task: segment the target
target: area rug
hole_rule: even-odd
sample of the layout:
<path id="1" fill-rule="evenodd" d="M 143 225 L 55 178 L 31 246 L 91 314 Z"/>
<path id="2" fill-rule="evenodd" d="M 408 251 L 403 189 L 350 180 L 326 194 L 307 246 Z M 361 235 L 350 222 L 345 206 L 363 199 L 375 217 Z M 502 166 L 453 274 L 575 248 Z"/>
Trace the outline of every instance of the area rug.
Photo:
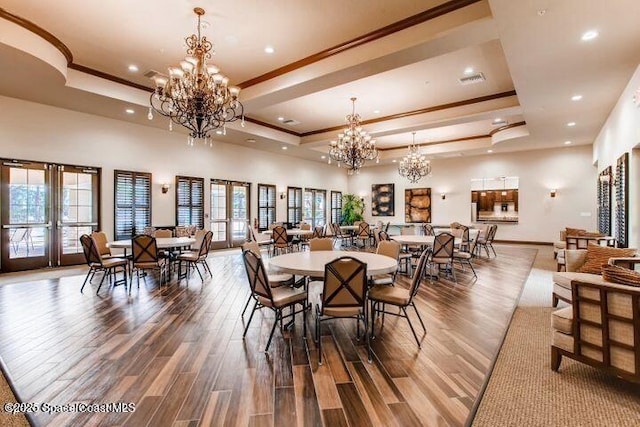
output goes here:
<path id="1" fill-rule="evenodd" d="M 0 426 L 5 427 L 28 427 L 29 423 L 23 414 L 13 414 L 7 411 L 13 408 L 9 405 L 16 403 L 16 399 L 4 375 L 4 365 L 0 358 Z"/>

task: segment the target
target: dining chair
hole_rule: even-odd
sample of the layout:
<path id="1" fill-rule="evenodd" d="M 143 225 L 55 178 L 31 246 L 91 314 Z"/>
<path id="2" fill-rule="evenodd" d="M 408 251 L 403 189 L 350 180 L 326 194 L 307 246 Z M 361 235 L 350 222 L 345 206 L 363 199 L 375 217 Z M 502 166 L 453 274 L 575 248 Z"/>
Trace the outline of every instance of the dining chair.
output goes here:
<path id="1" fill-rule="evenodd" d="M 81 288 L 81 294 L 87 282 L 92 280 L 96 272 L 103 271 L 104 273 L 95 295 L 98 295 L 100 289 L 106 277 L 114 286 L 122 282 L 125 286 L 125 293 L 127 286 L 127 274 L 129 262 L 126 258 L 109 258 L 103 259 L 100 255 L 96 241 L 89 235 L 85 234 L 80 237 L 80 241 L 87 265 L 90 267 Z M 123 280 L 115 280 L 118 268 L 121 268 L 123 273 Z"/>
<path id="2" fill-rule="evenodd" d="M 334 241 L 339 243 L 339 247 L 343 247 L 346 239 L 350 239 L 350 237 L 345 236 L 342 231 L 342 230 L 339 225 L 334 223 L 333 226 L 333 237 Z"/>
<path id="3" fill-rule="evenodd" d="M 435 236 L 435 231 L 432 225 L 427 223 L 426 223 L 422 225 L 423 233 L 426 236 Z"/>
<path id="4" fill-rule="evenodd" d="M 21 243 L 24 241 L 27 254 L 29 253 L 29 245 L 33 251 L 34 247 L 33 240 L 31 236 L 31 228 L 18 228 L 13 230 L 10 236 L 10 243 L 15 255 L 17 254 Z"/>
<path id="5" fill-rule="evenodd" d="M 439 271 L 441 265 L 445 265 L 445 270 L 447 274 L 450 272 L 457 284 L 457 282 L 453 265 L 453 259 L 455 238 L 453 234 L 445 232 L 442 232 L 435 236 L 433 246 L 428 259 L 430 274 L 434 264 L 437 266 L 437 271 Z"/>
<path id="6" fill-rule="evenodd" d="M 198 264 L 202 264 L 205 271 L 209 273 L 211 277 L 213 277 L 212 273 L 206 261 L 208 255 L 213 234 L 211 231 L 205 231 L 204 236 L 200 242 L 200 245 L 197 250 L 188 251 L 181 253 L 177 256 L 178 268 L 178 279 L 186 278 L 189 279 L 191 269 L 195 268 L 202 282 L 204 280 L 203 276 L 198 267 Z M 183 262 L 187 263 L 186 271 L 182 274 L 182 264 Z"/>
<path id="7" fill-rule="evenodd" d="M 407 321 L 419 348 L 421 348 L 421 344 L 410 319 L 407 312 L 407 307 L 413 307 L 423 329 L 426 335 L 426 328 L 414 302 L 414 299 L 419 290 L 430 249 L 425 249 L 421 254 L 409 289 L 384 285 L 377 285 L 370 289 L 368 294 L 368 298 L 371 303 L 372 320 L 371 331 L 372 338 L 375 338 L 375 323 L 377 315 L 382 314 L 382 322 L 381 327 L 383 327 L 385 315 L 387 314 L 399 317 L 404 317 Z M 400 308 L 400 312 L 394 312 L 386 311 L 387 304 Z"/>
<path id="8" fill-rule="evenodd" d="M 490 258 L 489 247 L 493 252 L 495 257 L 497 255 L 492 245 L 493 240 L 494 240 L 497 229 L 497 224 L 491 224 L 488 229 L 485 236 L 478 237 L 477 247 L 478 255 L 480 256 L 482 247 L 484 248 L 488 258 Z"/>
<path id="9" fill-rule="evenodd" d="M 372 237 L 370 225 L 367 222 L 363 221 L 358 225 L 358 229 L 356 238 L 363 243 L 363 248 L 366 248 L 369 243 L 370 246 Z"/>
<path id="10" fill-rule="evenodd" d="M 140 271 L 152 270 L 158 272 L 159 276 L 160 287 L 166 280 L 166 270 L 168 262 L 166 258 L 160 258 L 158 252 L 156 237 L 141 234 L 136 236 L 132 240 L 132 265 L 133 269 L 131 273 L 130 283 L 132 284 L 133 278 L 133 270 L 136 270 L 137 282 L 139 287 Z M 146 277 L 144 274 L 143 278 L 146 282 Z M 131 292 L 131 285 L 129 290 Z"/>
<path id="11" fill-rule="evenodd" d="M 295 321 L 295 314 L 303 313 L 303 342 L 305 341 L 306 335 L 306 312 L 309 310 L 310 306 L 307 300 L 307 291 L 303 288 L 298 288 L 286 286 L 274 287 L 271 284 L 265 270 L 262 258 L 254 253 L 253 251 L 248 249 L 243 251 L 243 259 L 248 279 L 250 285 L 252 298 L 256 301 L 244 330 L 243 339 L 245 338 L 255 312 L 263 308 L 267 308 L 275 312 L 275 319 L 264 351 L 268 352 L 278 322 L 282 323 L 284 319 L 290 317 Z M 290 313 L 285 315 L 283 310 L 288 307 L 292 307 Z M 301 305 L 301 309 L 296 311 L 296 305 Z"/>
<path id="12" fill-rule="evenodd" d="M 171 230 L 167 229 L 158 229 L 154 231 L 153 236 L 153 237 L 158 238 L 169 238 L 173 237 L 173 233 Z"/>
<path id="13" fill-rule="evenodd" d="M 368 331 L 368 311 L 366 295 L 367 287 L 367 264 L 352 257 L 344 256 L 325 264 L 325 269 L 323 291 L 321 295 L 321 302 L 316 305 L 316 318 L 315 327 L 318 356 L 318 364 L 322 365 L 322 351 L 321 324 L 325 321 L 338 318 L 352 318 L 356 320 L 356 339 L 360 340 L 360 322 L 363 322 L 369 361 L 371 361 L 372 357 Z"/>
<path id="14" fill-rule="evenodd" d="M 454 250 L 454 260 L 458 262 L 464 270 L 464 264 L 467 264 L 471 269 L 475 278 L 478 278 L 474 267 L 472 263 L 472 260 L 475 252 L 478 239 L 478 235 L 476 235 L 474 239 L 471 240 L 465 250 L 462 249 L 462 244 L 460 250 Z"/>
<path id="15" fill-rule="evenodd" d="M 469 251 L 470 241 L 470 229 L 469 227 L 461 224 L 458 230 L 460 230 L 460 234 L 461 242 L 459 246 L 459 250 L 462 251 L 467 252 Z"/>
<path id="16" fill-rule="evenodd" d="M 292 274 L 280 273 L 270 273 L 266 272 L 269 280 L 270 286 L 274 288 L 287 285 L 294 285 L 294 277 Z M 257 242 L 251 241 L 252 242 L 247 242 L 241 245 L 242 252 L 247 251 L 247 250 L 253 252 L 256 256 L 262 257 L 259 245 Z M 242 312 L 243 317 L 250 302 L 253 298 L 253 294 L 250 294 Z"/>
<path id="17" fill-rule="evenodd" d="M 398 242 L 390 240 L 382 240 L 378 245 L 376 250 L 376 254 L 387 256 L 396 260 L 398 263 L 401 249 L 401 246 Z M 379 285 L 393 285 L 395 281 L 397 273 L 396 269 L 392 274 L 386 274 L 379 276 L 375 276 L 371 279 L 369 284 L 372 286 Z"/>
<path id="18" fill-rule="evenodd" d="M 329 238 L 312 238 L 309 242 L 309 247 L 310 251 L 329 251 L 334 250 L 333 243 L 333 239 Z"/>
<path id="19" fill-rule="evenodd" d="M 289 240 L 288 235 L 286 229 L 282 226 L 277 226 L 273 228 L 272 233 L 273 244 L 272 245 L 272 255 L 276 255 L 276 251 L 280 253 L 283 251 L 286 253 L 291 251 L 293 248 L 292 244 Z"/>
<path id="20" fill-rule="evenodd" d="M 91 236 L 94 240 L 98 249 L 101 258 L 103 259 L 112 257 L 111 251 L 108 245 L 108 239 L 106 233 L 103 231 L 95 231 L 91 233 Z"/>

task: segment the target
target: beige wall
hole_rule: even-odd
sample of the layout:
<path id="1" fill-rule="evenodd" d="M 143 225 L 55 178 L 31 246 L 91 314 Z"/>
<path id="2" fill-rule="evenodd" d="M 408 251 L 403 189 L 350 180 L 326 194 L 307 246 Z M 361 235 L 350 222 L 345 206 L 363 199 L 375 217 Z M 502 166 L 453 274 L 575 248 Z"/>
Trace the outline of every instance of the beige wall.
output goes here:
<path id="1" fill-rule="evenodd" d="M 611 165 L 615 173 L 616 161 L 623 153 L 630 153 L 629 181 L 629 247 L 640 248 L 640 209 L 637 208 L 640 203 L 640 142 L 640 108 L 634 104 L 634 96 L 640 88 L 640 67 L 638 67 L 601 130 L 594 143 L 593 157 L 597 164 L 599 172 Z M 613 221 L 615 227 L 615 206 L 613 212 Z"/>
<path id="2" fill-rule="evenodd" d="M 102 167 L 102 223 L 109 236 L 113 236 L 113 170 L 120 169 L 153 173 L 152 212 L 154 225 L 172 225 L 175 221 L 174 180 L 176 175 L 204 177 L 206 183 L 212 178 L 252 182 L 251 217 L 257 216 L 257 183 L 274 184 L 278 190 L 286 189 L 287 185 L 332 190 L 347 191 L 347 176 L 323 164 L 218 142 L 211 148 L 202 146 L 186 147 L 186 135 L 48 106 L 0 96 L 0 157 L 65 164 Z M 277 220 L 286 220 L 286 200 L 278 199 Z M 166 181 L 173 185 L 167 194 L 161 194 L 161 186 Z M 209 196 L 205 195 L 205 214 L 209 211 Z"/>
<path id="3" fill-rule="evenodd" d="M 591 162 L 591 145 L 556 149 L 433 160 L 432 164 L 433 170 L 432 177 L 425 177 L 416 185 L 399 176 L 395 165 L 362 169 L 360 174 L 349 177 L 349 191 L 365 197 L 367 221 L 375 221 L 379 219 L 393 223 L 404 222 L 404 188 L 430 187 L 432 191 L 432 224 L 447 224 L 456 221 L 466 224 L 470 223 L 471 179 L 504 176 L 519 176 L 519 224 L 500 224 L 496 239 L 505 240 L 548 242 L 557 240 L 559 230 L 567 226 L 589 229 L 596 229 L 596 171 Z M 371 184 L 395 183 L 395 217 L 371 217 Z M 557 197 L 551 198 L 549 194 L 552 188 L 557 188 Z M 447 198 L 443 201 L 440 196 L 443 191 Z"/>

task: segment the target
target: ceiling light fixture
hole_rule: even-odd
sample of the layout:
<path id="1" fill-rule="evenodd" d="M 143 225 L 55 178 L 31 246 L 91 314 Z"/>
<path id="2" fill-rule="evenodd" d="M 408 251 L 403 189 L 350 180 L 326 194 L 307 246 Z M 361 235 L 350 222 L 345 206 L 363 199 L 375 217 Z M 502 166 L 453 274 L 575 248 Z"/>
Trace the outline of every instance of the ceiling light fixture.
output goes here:
<path id="1" fill-rule="evenodd" d="M 572 144 L 572 141 L 568 140 L 564 142 L 565 145 L 569 145 Z"/>
<path id="2" fill-rule="evenodd" d="M 329 153 L 331 159 L 337 161 L 339 168 L 342 162 L 347 166 L 349 176 L 355 172 L 359 174 L 359 170 L 363 165 L 366 160 L 375 160 L 379 164 L 379 159 L 378 152 L 375 145 L 375 141 L 362 128 L 360 124 L 361 120 L 360 115 L 355 112 L 355 104 L 356 98 L 352 96 L 352 113 L 346 116 L 347 126 L 343 133 L 338 134 L 338 139 L 330 142 Z"/>
<path id="3" fill-rule="evenodd" d="M 277 120 L 282 122 L 283 121 L 285 120 L 284 117 L 281 116 L 277 118 Z"/>
<path id="4" fill-rule="evenodd" d="M 466 75 L 470 75 L 474 73 L 474 68 L 470 67 L 466 67 L 464 70 L 464 74 Z"/>
<path id="5" fill-rule="evenodd" d="M 152 118 L 151 108 L 158 113 L 170 119 L 170 130 L 172 122 L 183 126 L 190 130 L 187 144 L 193 146 L 195 139 L 203 139 L 206 145 L 212 145 L 208 132 L 222 128 L 222 134 L 226 136 L 226 124 L 242 117 L 242 127 L 244 127 L 243 105 L 238 99 L 240 88 L 228 85 L 229 79 L 220 73 L 216 65 L 206 65 L 213 53 L 213 45 L 205 36 L 201 36 L 201 18 L 206 12 L 198 7 L 193 10 L 198 19 L 197 34 L 193 34 L 185 39 L 187 47 L 187 57 L 180 63 L 180 67 L 169 67 L 169 77 L 157 74 L 153 78 L 156 85 L 156 91 L 151 95 L 149 117 Z"/>
<path id="6" fill-rule="evenodd" d="M 134 114 L 135 112 L 134 110 L 129 108 L 130 109 L 126 109 L 125 112 L 128 114 Z"/>
<path id="7" fill-rule="evenodd" d="M 581 95 L 575 95 L 571 97 L 571 100 L 574 101 L 578 101 L 582 99 L 584 97 Z"/>
<path id="8" fill-rule="evenodd" d="M 488 151 L 487 149 L 487 153 L 493 153 L 493 150 L 489 149 Z"/>
<path id="9" fill-rule="evenodd" d="M 272 54 L 276 51 L 275 50 L 272 46 L 267 46 L 264 48 L 264 52 L 268 54 Z"/>
<path id="10" fill-rule="evenodd" d="M 576 122 L 568 122 L 567 125 L 569 127 L 574 127 L 576 124 Z"/>
<path id="11" fill-rule="evenodd" d="M 420 154 L 418 146 L 415 143 L 415 136 L 416 132 L 412 132 L 413 141 L 409 148 L 409 152 L 401 161 L 398 167 L 398 171 L 401 176 L 407 178 L 412 183 L 417 183 L 422 177 L 431 173 L 431 167 L 430 162 L 425 156 Z"/>
<path id="12" fill-rule="evenodd" d="M 581 38 L 583 41 L 589 41 L 594 39 L 598 37 L 599 33 L 597 32 L 599 31 L 592 30 L 585 32 L 581 37 Z"/>
<path id="13" fill-rule="evenodd" d="M 326 159 L 326 157 L 327 156 L 323 155 L 322 154 L 321 159 L 325 160 L 323 159 Z"/>
<path id="14" fill-rule="evenodd" d="M 139 70 L 139 69 L 135 64 L 134 66 L 133 64 L 128 66 L 128 70 L 131 72 L 138 72 Z"/>

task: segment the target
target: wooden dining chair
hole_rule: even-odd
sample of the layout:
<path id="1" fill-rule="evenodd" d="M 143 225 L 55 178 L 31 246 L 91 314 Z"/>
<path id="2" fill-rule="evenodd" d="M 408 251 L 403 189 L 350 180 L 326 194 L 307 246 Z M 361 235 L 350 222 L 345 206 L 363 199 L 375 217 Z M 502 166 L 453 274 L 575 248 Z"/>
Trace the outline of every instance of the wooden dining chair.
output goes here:
<path id="1" fill-rule="evenodd" d="M 360 322 L 363 322 L 369 361 L 371 361 L 372 357 L 368 331 L 368 308 L 366 303 L 367 277 L 367 264 L 362 262 L 355 258 L 346 256 L 337 259 L 325 265 L 324 282 L 323 291 L 321 295 L 321 302 L 316 305 L 316 320 L 315 325 L 318 356 L 318 364 L 322 364 L 322 351 L 321 324 L 325 321 L 338 318 L 351 318 L 356 320 L 357 339 L 360 340 Z"/>
<path id="2" fill-rule="evenodd" d="M 96 272 L 101 271 L 104 273 L 96 292 L 97 296 L 106 277 L 114 286 L 120 283 L 125 284 L 125 293 L 127 286 L 127 276 L 129 261 L 124 258 L 107 258 L 103 259 L 100 255 L 96 241 L 89 235 L 85 234 L 80 237 L 80 241 L 87 265 L 90 267 L 81 288 L 81 294 L 87 282 L 92 280 Z M 123 280 L 116 280 L 118 268 L 122 268 Z"/>
<path id="3" fill-rule="evenodd" d="M 273 242 L 272 247 L 272 255 L 275 256 L 277 252 L 281 254 L 283 250 L 285 253 L 290 252 L 293 248 L 292 244 L 289 240 L 286 228 L 282 226 L 275 226 L 272 231 L 272 238 Z"/>
<path id="4" fill-rule="evenodd" d="M 306 312 L 309 310 L 310 306 L 307 300 L 307 291 L 303 288 L 298 288 L 286 286 L 273 287 L 270 282 L 263 263 L 262 258 L 249 249 L 243 252 L 243 259 L 247 275 L 251 290 L 252 297 L 255 301 L 250 317 L 245 327 L 243 335 L 243 339 L 245 338 L 255 312 L 263 308 L 267 308 L 275 312 L 275 319 L 264 351 L 268 352 L 278 322 L 282 323 L 284 319 L 290 317 L 295 321 L 295 314 L 303 313 L 303 342 L 305 341 L 306 335 Z M 284 315 L 284 309 L 290 307 L 292 308 L 289 314 Z M 300 305 L 302 309 L 296 310 L 296 305 Z"/>
<path id="5" fill-rule="evenodd" d="M 407 321 L 419 348 L 421 348 L 421 344 L 410 319 L 407 312 L 407 307 L 413 307 L 423 329 L 426 334 L 426 328 L 414 302 L 414 298 L 418 292 L 421 283 L 430 249 L 425 249 L 420 256 L 418 263 L 413 276 L 410 288 L 395 287 L 384 285 L 377 285 L 369 290 L 368 298 L 371 303 L 372 322 L 371 331 L 372 338 L 375 338 L 375 323 L 377 315 L 382 314 L 382 322 L 381 327 L 384 327 L 384 316 L 387 314 L 400 317 L 404 317 Z M 386 311 L 386 304 L 400 308 L 400 312 L 394 312 Z"/>
<path id="6" fill-rule="evenodd" d="M 212 277 L 213 277 L 212 273 L 206 261 L 208 255 L 213 234 L 211 231 L 205 231 L 204 235 L 197 250 L 188 251 L 181 253 L 177 256 L 178 268 L 178 279 L 186 278 L 189 279 L 191 269 L 194 268 L 197 272 L 202 282 L 204 280 L 203 276 L 198 267 L 198 264 L 203 265 L 203 269 Z M 183 274 L 182 272 L 182 263 L 187 263 L 186 270 Z"/>
<path id="7" fill-rule="evenodd" d="M 329 251 L 334 250 L 333 243 L 333 239 L 329 238 L 314 238 L 309 241 L 309 245 L 310 251 Z"/>
<path id="8" fill-rule="evenodd" d="M 399 258 L 401 250 L 401 246 L 398 242 L 390 240 L 382 240 L 378 245 L 376 250 L 376 254 L 387 256 L 399 262 Z M 370 286 L 379 285 L 393 285 L 395 281 L 397 273 L 397 270 L 390 274 L 386 274 L 378 276 L 374 276 L 370 281 Z"/>
<path id="9" fill-rule="evenodd" d="M 435 236 L 435 231 L 432 225 L 427 223 L 426 223 L 422 225 L 423 233 L 426 236 Z"/>
<path id="10" fill-rule="evenodd" d="M 465 264 L 470 267 L 475 278 L 477 278 L 477 274 L 473 265 L 472 261 L 475 252 L 478 239 L 478 235 L 476 235 L 475 238 L 470 241 L 467 247 L 463 250 L 461 245 L 461 250 L 454 250 L 454 260 L 458 262 L 464 270 L 464 266 Z"/>
<path id="11" fill-rule="evenodd" d="M 173 233 L 171 230 L 167 229 L 158 229 L 154 231 L 153 236 L 156 238 L 169 238 L 173 237 Z"/>
<path id="12" fill-rule="evenodd" d="M 356 239 L 362 242 L 364 248 L 371 244 L 371 231 L 370 226 L 367 222 L 363 221 L 358 225 L 358 229 Z"/>
<path id="13" fill-rule="evenodd" d="M 166 281 L 167 266 L 168 262 L 166 258 L 160 258 L 158 252 L 157 243 L 155 237 L 142 234 L 135 236 L 132 240 L 132 265 L 133 269 L 131 273 L 130 284 L 132 284 L 133 278 L 133 270 L 136 271 L 137 282 L 139 287 L 140 272 L 149 270 L 158 271 L 160 286 Z M 143 278 L 146 282 L 146 277 L 144 274 Z"/>
<path id="14" fill-rule="evenodd" d="M 91 236 L 94 240 L 96 244 L 101 258 L 104 259 L 112 257 L 111 251 L 108 245 L 108 239 L 106 233 L 103 231 L 95 231 L 91 233 Z"/>
<path id="15" fill-rule="evenodd" d="M 429 254 L 428 262 L 430 273 L 434 265 L 438 266 L 436 271 L 440 271 L 441 265 L 445 265 L 445 271 L 447 275 L 451 273 L 453 280 L 457 282 L 453 265 L 453 259 L 455 238 L 453 234 L 444 232 L 435 236 L 432 250 Z"/>

